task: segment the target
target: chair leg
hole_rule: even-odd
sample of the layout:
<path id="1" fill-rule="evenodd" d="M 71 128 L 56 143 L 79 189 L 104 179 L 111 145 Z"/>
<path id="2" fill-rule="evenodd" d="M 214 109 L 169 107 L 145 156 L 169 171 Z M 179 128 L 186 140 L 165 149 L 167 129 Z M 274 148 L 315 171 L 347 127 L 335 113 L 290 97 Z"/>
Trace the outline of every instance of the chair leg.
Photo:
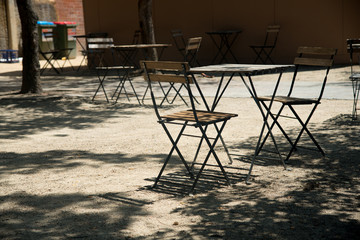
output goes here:
<path id="1" fill-rule="evenodd" d="M 177 89 L 174 87 L 174 83 L 170 83 L 170 86 L 163 99 L 159 106 L 163 106 L 162 105 L 166 99 L 168 103 L 171 104 L 173 103 L 177 95 L 179 95 L 179 96 L 185 104 L 187 106 L 188 106 L 187 102 L 185 100 L 180 94 L 181 93 L 179 93 L 183 85 L 183 84 L 181 85 L 179 89 Z M 174 90 L 176 93 L 175 97 L 169 102 L 167 98 L 168 97 L 171 90 L 171 89 L 175 89 Z"/>
<path id="2" fill-rule="evenodd" d="M 103 91 L 106 99 L 109 104 L 109 100 L 104 87 L 103 83 L 107 75 L 108 71 L 109 70 L 106 70 L 104 76 L 101 78 L 100 74 L 98 72 L 97 76 L 98 74 L 99 85 L 92 99 L 93 102 L 97 94 L 101 87 Z"/>
<path id="3" fill-rule="evenodd" d="M 262 141 L 262 137 L 264 133 L 265 129 L 266 126 L 268 130 L 268 132 L 270 135 L 274 144 L 276 150 L 279 156 L 279 158 L 283 165 L 285 170 L 289 170 L 288 169 L 283 158 L 282 157 L 277 145 L 275 138 L 273 135 L 270 127 L 266 120 L 265 119 L 257 142 L 257 144 L 255 150 L 255 152 L 252 159 L 248 174 L 247 173 L 246 181 L 245 179 L 246 184 L 249 184 L 249 179 L 251 175 L 252 171 L 256 158 L 258 155 L 260 151 L 260 146 Z"/>
<path id="4" fill-rule="evenodd" d="M 360 79 L 354 79 L 353 81 L 352 79 L 353 95 L 353 106 L 352 115 L 352 119 L 355 120 L 357 119 L 357 112 L 358 108 L 357 106 L 359 97 L 360 89 Z"/>
<path id="5" fill-rule="evenodd" d="M 178 95 L 187 106 L 186 100 L 185 102 L 184 98 L 181 96 L 180 92 L 182 87 L 186 88 L 187 90 L 187 86 L 183 84 L 182 83 L 180 87 L 177 91 L 174 86 L 174 91 L 175 89 L 176 93 L 174 97 L 170 103 L 170 104 L 174 104 L 173 103 Z M 198 104 L 200 104 L 198 100 L 194 97 L 196 96 L 192 96 L 193 100 Z"/>
<path id="6" fill-rule="evenodd" d="M 172 147 L 156 179 L 154 183 L 153 187 L 156 187 L 157 183 L 159 182 L 160 178 L 168 163 L 171 157 L 174 150 L 176 150 L 180 158 L 188 172 L 191 178 L 194 178 L 193 172 L 186 162 L 183 156 L 177 146 L 178 143 L 187 125 L 187 122 L 184 124 L 179 133 L 175 141 L 173 139 L 170 133 L 165 125 L 165 123 L 161 122 L 161 124 L 170 140 L 173 146 Z"/>
<path id="7" fill-rule="evenodd" d="M 283 135 L 287 140 L 291 146 L 292 148 L 294 145 L 293 143 L 282 127 L 279 123 L 278 120 L 285 106 L 286 105 L 282 105 L 275 117 L 269 110 L 267 106 L 264 102 L 265 101 L 260 101 L 266 110 L 269 111 L 269 114 L 272 119 L 273 119 L 273 122 L 270 127 L 270 130 L 272 130 L 275 125 L 276 124 Z M 266 141 L 269 136 L 270 132 L 268 131 L 259 147 L 258 154 L 260 153 Z M 296 147 L 293 149 L 296 150 Z"/>
<path id="8" fill-rule="evenodd" d="M 47 66 L 49 66 L 50 65 L 53 70 L 58 74 L 60 74 L 60 73 L 56 68 L 52 62 L 53 61 L 55 56 L 53 55 L 55 54 L 50 54 L 50 57 L 47 57 L 45 53 L 41 53 L 42 57 L 46 60 L 46 62 L 42 68 L 40 72 L 40 74 L 44 74 L 42 73 L 46 70 Z"/>
<path id="9" fill-rule="evenodd" d="M 201 132 L 203 137 L 207 144 L 209 148 L 209 151 L 204 161 L 203 162 L 201 167 L 197 175 L 191 188 L 190 193 L 194 193 L 193 192 L 200 177 L 206 165 L 211 154 L 213 155 L 228 185 L 231 185 L 228 177 L 216 153 L 214 149 L 218 140 L 219 139 L 227 121 L 224 121 L 219 131 L 212 144 L 206 134 L 206 131 L 207 127 L 205 127 L 205 130 L 202 126 L 198 126 Z"/>
<path id="10" fill-rule="evenodd" d="M 256 57 L 254 61 L 254 63 L 255 65 L 258 61 L 259 59 L 261 63 L 264 63 L 263 58 L 262 60 L 261 55 L 263 50 L 261 47 L 258 51 L 257 48 L 253 48 L 255 47 L 252 48 L 256 55 Z"/>
<path id="11" fill-rule="evenodd" d="M 323 156 L 325 156 L 325 154 L 323 150 L 313 136 L 309 130 L 308 131 L 307 125 L 309 122 L 318 104 L 315 104 L 311 112 L 305 122 L 305 124 L 301 119 L 300 117 L 296 112 L 295 110 L 290 104 L 289 107 L 299 122 L 301 124 L 302 128 L 299 133 L 294 143 L 294 144 L 285 160 L 286 161 L 288 161 L 290 157 L 301 137 L 304 131 L 306 131 L 308 135 L 316 146 L 319 151 L 322 155 Z"/>
<path id="12" fill-rule="evenodd" d="M 264 50 L 264 53 L 266 56 L 264 63 L 268 62 L 266 61 L 269 60 L 273 65 L 274 63 L 270 56 L 273 50 L 273 48 L 270 48 L 268 52 Z"/>

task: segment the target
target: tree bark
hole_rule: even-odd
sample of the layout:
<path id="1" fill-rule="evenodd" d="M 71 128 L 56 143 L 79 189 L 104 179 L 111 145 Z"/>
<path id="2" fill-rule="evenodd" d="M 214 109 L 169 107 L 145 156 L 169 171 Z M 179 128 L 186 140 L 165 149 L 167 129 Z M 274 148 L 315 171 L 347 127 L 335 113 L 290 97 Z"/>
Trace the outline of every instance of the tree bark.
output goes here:
<path id="1" fill-rule="evenodd" d="M 41 93 L 42 89 L 40 79 L 40 74 L 39 51 L 39 43 L 38 38 L 37 23 L 38 17 L 33 8 L 32 4 L 32 0 L 16 0 L 18 8 L 20 18 L 21 22 L 21 27 L 22 33 L 21 33 L 23 48 L 23 60 L 22 83 L 20 93 Z"/>
<path id="2" fill-rule="evenodd" d="M 150 44 L 156 43 L 152 16 L 152 0 L 138 0 L 139 21 L 140 28 L 142 35 L 142 39 L 143 43 L 152 43 Z M 151 49 L 149 49 L 150 53 L 146 54 L 152 59 L 150 60 L 158 60 L 158 56 L 157 52 L 155 48 Z"/>

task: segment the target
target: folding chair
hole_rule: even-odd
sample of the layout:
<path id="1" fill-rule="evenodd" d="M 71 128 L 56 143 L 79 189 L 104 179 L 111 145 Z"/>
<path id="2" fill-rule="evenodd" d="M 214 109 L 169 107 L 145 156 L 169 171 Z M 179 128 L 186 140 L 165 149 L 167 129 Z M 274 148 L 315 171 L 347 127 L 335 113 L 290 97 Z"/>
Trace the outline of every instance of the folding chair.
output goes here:
<path id="1" fill-rule="evenodd" d="M 188 62 L 189 66 L 193 67 L 197 64 L 199 66 L 200 66 L 199 62 L 197 60 L 197 54 L 199 50 L 202 39 L 202 37 L 196 37 L 192 38 L 189 38 L 185 48 L 184 62 Z M 185 84 L 181 84 L 178 89 L 176 88 L 174 83 L 170 83 L 170 86 L 163 99 L 161 103 L 160 102 L 160 107 L 164 102 L 166 99 L 168 103 L 173 104 L 173 103 L 178 95 L 187 106 L 188 106 L 187 102 L 183 98 L 180 93 L 180 92 L 183 87 L 187 88 Z M 170 93 L 173 88 L 175 92 L 175 95 L 171 101 L 168 100 L 169 93 Z M 199 103 L 196 99 L 194 96 L 194 100 L 198 103 Z"/>
<path id="2" fill-rule="evenodd" d="M 317 107 L 320 103 L 325 87 L 327 81 L 327 77 L 330 69 L 333 64 L 333 59 L 336 54 L 337 50 L 332 48 L 312 47 L 298 47 L 297 53 L 300 55 L 294 60 L 295 68 L 291 84 L 287 96 L 256 97 L 257 99 L 266 110 L 273 121 L 269 128 L 267 133 L 264 137 L 261 144 L 258 148 L 256 155 L 258 155 L 263 147 L 270 134 L 276 147 L 276 142 L 271 132 L 274 126 L 277 125 L 283 135 L 287 140 L 291 146 L 291 148 L 283 163 L 287 162 L 292 154 L 297 148 L 298 143 L 303 133 L 306 132 L 320 153 L 324 156 L 325 154 L 323 150 L 313 136 L 307 126 Z M 293 94 L 297 80 L 300 79 L 301 71 L 304 66 L 306 71 L 311 67 L 315 67 L 318 69 L 323 71 L 324 77 L 320 88 L 316 98 L 302 98 L 293 96 Z M 297 119 L 301 127 L 294 142 L 293 142 L 278 121 L 280 117 Z M 309 115 L 303 120 L 295 109 L 298 106 L 309 106 Z M 279 110 L 274 114 L 271 110 L 273 102 L 276 103 L 280 103 Z M 293 115 L 293 117 L 286 115 L 281 115 L 285 107 L 288 107 Z M 248 176 L 249 176 L 254 163 L 253 159 Z M 264 122 L 263 129 L 266 127 Z M 317 92 L 312 90 L 311 92 Z M 280 156 L 281 156 L 278 150 L 277 150 Z"/>
<path id="3" fill-rule="evenodd" d="M 137 44 L 141 43 L 141 31 L 139 30 L 135 30 L 132 42 L 132 44 Z"/>
<path id="4" fill-rule="evenodd" d="M 171 34 L 176 47 L 180 54 L 181 54 L 182 58 L 185 58 L 185 54 L 186 42 L 184 38 L 182 30 L 178 29 L 174 30 L 171 30 Z"/>
<path id="5" fill-rule="evenodd" d="M 88 54 L 89 54 L 88 44 L 87 39 L 90 38 L 104 38 L 108 37 L 108 33 L 102 32 L 98 32 L 100 33 L 89 33 L 85 35 L 82 35 L 81 38 L 85 38 L 85 44 L 84 44 L 79 40 L 77 39 L 81 48 L 82 48 L 80 52 L 81 52 L 82 56 L 83 56 L 78 68 L 77 71 L 79 71 L 83 63 L 86 61 L 88 62 Z M 88 68 L 90 69 L 89 64 L 90 63 L 87 63 Z"/>
<path id="6" fill-rule="evenodd" d="M 46 61 L 46 62 L 40 71 L 40 75 L 41 73 L 42 75 L 49 65 L 57 74 L 60 74 L 59 70 L 56 68 L 55 63 L 61 70 L 61 67 L 58 61 L 57 61 L 59 57 L 62 52 L 62 50 L 54 48 L 53 39 L 54 36 L 52 31 L 48 31 L 46 32 L 42 32 L 42 37 L 46 43 L 46 45 L 42 46 L 40 44 L 39 48 L 39 52 L 41 55 Z"/>
<path id="7" fill-rule="evenodd" d="M 228 120 L 238 115 L 235 114 L 197 110 L 193 101 L 191 85 L 196 81 L 193 75 L 188 74 L 189 66 L 187 62 L 174 62 L 152 61 L 142 61 L 141 64 L 144 70 L 144 77 L 148 82 L 149 87 L 154 108 L 158 121 L 162 126 L 172 144 L 172 147 L 154 183 L 153 187 L 156 187 L 174 151 L 176 151 L 191 178 L 194 178 L 194 171 L 193 167 L 190 167 L 179 149 L 178 144 L 182 136 L 197 137 L 203 137 L 209 148 L 209 150 L 196 175 L 190 191 L 192 193 L 211 155 L 215 158 L 217 165 L 220 169 L 228 185 L 230 184 L 229 180 L 223 167 L 215 151 L 215 146 Z M 186 84 L 186 86 L 192 109 L 175 113 L 164 115 L 160 112 L 156 100 L 156 93 L 153 89 L 154 82 L 165 82 L 174 83 L 174 82 Z M 186 127 L 194 127 L 200 131 L 200 136 L 189 135 L 184 132 Z M 214 125 L 217 133 L 216 137 L 210 141 L 207 130 L 210 125 Z M 175 129 L 169 130 L 168 125 L 177 126 L 181 125 L 181 129 L 179 133 L 176 137 L 171 135 L 171 133 Z M 199 93 L 202 90 L 195 84 Z M 218 128 L 217 124 L 221 124 L 221 128 Z"/>
<path id="8" fill-rule="evenodd" d="M 357 110 L 360 110 L 357 106 L 358 101 L 359 97 L 360 87 L 360 68 L 359 70 L 360 64 L 360 39 L 348 39 L 347 42 L 347 50 L 350 55 L 350 61 L 351 73 L 350 77 L 349 77 L 352 83 L 353 91 L 353 102 L 352 119 L 356 120 L 357 118 Z M 358 61 L 354 62 L 354 57 L 356 58 L 357 56 L 357 60 Z M 355 65 L 357 65 L 357 69 L 355 69 Z"/>
<path id="9" fill-rule="evenodd" d="M 109 101 L 104 85 L 104 81 L 108 76 L 110 71 L 116 71 L 119 81 L 118 85 L 112 97 L 112 98 L 117 94 L 116 103 L 119 98 L 123 90 L 129 102 L 130 100 L 128 94 L 125 88 L 125 83 L 127 80 L 130 84 L 133 92 L 137 99 L 140 105 L 140 101 L 133 85 L 131 79 L 129 75 L 129 70 L 133 68 L 133 66 L 126 66 L 116 61 L 117 55 L 116 57 L 114 51 L 112 48 L 114 45 L 113 38 L 89 38 L 88 41 L 89 56 L 92 65 L 94 65 L 98 76 L 99 84 L 92 99 L 93 101 L 101 87 L 108 103 Z M 106 52 L 111 52 L 112 60 L 113 60 L 112 64 L 107 63 L 106 58 Z M 104 74 L 99 74 L 102 72 Z"/>
<path id="10" fill-rule="evenodd" d="M 275 47 L 277 42 L 278 36 L 280 30 L 280 26 L 276 25 L 272 26 L 268 26 L 266 32 L 265 40 L 263 45 L 251 45 L 250 48 L 255 52 L 256 56 L 254 63 L 257 63 L 258 60 L 265 65 L 268 60 L 272 63 L 274 63 L 272 59 L 271 60 L 271 55 Z"/>

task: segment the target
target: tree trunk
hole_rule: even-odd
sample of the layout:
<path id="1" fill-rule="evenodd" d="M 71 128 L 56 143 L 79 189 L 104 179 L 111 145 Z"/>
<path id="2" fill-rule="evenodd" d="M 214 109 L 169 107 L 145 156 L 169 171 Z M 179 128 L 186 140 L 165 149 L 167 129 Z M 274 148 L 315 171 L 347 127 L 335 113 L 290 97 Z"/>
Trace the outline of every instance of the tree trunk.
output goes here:
<path id="1" fill-rule="evenodd" d="M 156 43 L 152 16 L 152 0 L 138 0 L 139 20 L 140 29 L 142 34 L 142 39 L 143 43 Z M 151 59 L 152 60 L 158 60 L 158 56 L 157 52 L 155 48 L 151 49 L 149 49 L 150 53 L 151 54 L 147 54 Z"/>
<path id="2" fill-rule="evenodd" d="M 18 8 L 20 18 L 21 22 L 21 27 L 22 33 L 21 33 L 23 48 L 23 62 L 22 81 L 22 85 L 20 93 L 41 93 L 42 89 L 40 79 L 40 74 L 39 51 L 38 52 L 39 47 L 37 25 L 38 15 L 34 12 L 32 4 L 32 0 L 16 0 Z"/>

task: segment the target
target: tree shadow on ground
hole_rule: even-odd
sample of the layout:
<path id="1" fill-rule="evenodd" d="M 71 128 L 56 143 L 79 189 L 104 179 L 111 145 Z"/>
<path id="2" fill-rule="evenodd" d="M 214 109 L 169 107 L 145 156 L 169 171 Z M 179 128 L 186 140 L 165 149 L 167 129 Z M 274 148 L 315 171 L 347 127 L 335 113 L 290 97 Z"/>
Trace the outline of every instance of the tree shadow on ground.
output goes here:
<path id="1" fill-rule="evenodd" d="M 15 98 L 1 99 L 0 106 L 2 113 L 0 116 L 0 139 L 17 139 L 25 137 L 29 135 L 44 131 L 64 128 L 65 127 L 75 129 L 84 129 L 96 126 L 98 124 L 112 118 L 128 118 L 135 114 L 139 113 L 138 109 L 138 105 L 128 104 L 121 104 L 113 105 L 93 102 L 78 98 L 48 97 L 50 98 L 33 97 L 35 98 Z"/>
<path id="2" fill-rule="evenodd" d="M 160 232 L 144 239 L 157 238 L 170 235 L 180 239 L 297 239 L 356 239 L 360 232 L 360 223 L 356 213 L 360 205 L 359 190 L 360 179 L 359 160 L 360 122 L 351 120 L 348 115 L 341 115 L 311 127 L 315 137 L 321 144 L 328 155 L 323 159 L 318 152 L 299 150 L 291 163 L 293 167 L 302 169 L 307 173 L 294 179 L 300 184 L 294 185 L 288 180 L 278 178 L 286 178 L 286 176 L 274 176 L 258 181 L 255 175 L 253 184 L 247 185 L 240 183 L 224 191 L 218 188 L 207 193 L 203 193 L 189 199 L 186 204 L 173 211 L 185 216 L 200 217 L 201 221 L 195 222 L 191 227 L 191 231 L 178 232 L 170 230 Z M 258 138 L 254 138 L 235 146 L 249 147 L 251 151 Z M 278 161 L 259 161 L 262 166 L 269 167 L 275 164 L 281 167 Z M 277 193 L 276 184 L 288 185 L 288 190 L 283 193 Z M 310 144 L 313 142 L 304 138 L 302 143 Z"/>
<path id="3" fill-rule="evenodd" d="M 178 231 L 175 227 L 160 230 L 147 236 L 132 238 L 122 232 L 140 216 L 146 217 L 152 215 L 148 210 L 153 202 L 146 197 L 147 189 L 137 189 L 143 193 L 140 197 L 133 192 L 110 192 L 96 195 L 79 193 L 66 194 L 30 195 L 22 191 L 0 197 L 0 206 L 8 206 L 0 214 L 0 237 L 11 239 L 83 238 L 88 239 L 157 239 L 165 238 L 180 239 L 331 239 L 356 239 L 360 232 L 359 219 L 353 217 L 359 207 L 359 147 L 358 149 L 360 123 L 350 120 L 345 116 L 340 116 L 310 127 L 327 153 L 327 157 L 319 159 L 319 153 L 310 151 L 299 151 L 290 163 L 293 167 L 311 171 L 295 179 L 301 184 L 295 187 L 283 176 L 263 178 L 260 183 L 255 175 L 253 185 L 243 185 L 244 175 L 233 174 L 234 169 L 228 169 L 230 178 L 237 184 L 228 188 L 223 187 L 223 181 L 219 181 L 218 172 L 207 172 L 206 181 L 199 182 L 200 193 L 192 197 L 185 197 L 171 191 L 172 187 L 165 185 L 157 191 L 164 193 L 184 202 L 172 212 L 188 217 L 200 217 L 190 225 L 190 231 Z M 90 159 L 100 163 L 146 162 L 151 157 L 161 162 L 166 155 L 128 156 L 121 154 L 96 154 L 85 152 L 50 151 L 42 153 L 34 153 L 27 156 L 15 153 L 6 153 L 1 163 L 2 173 L 16 170 L 21 174 L 33 173 L 37 168 L 66 170 L 78 167 L 79 162 L 72 162 L 73 159 Z M 243 142 L 232 144 L 231 149 L 241 146 L 252 153 L 257 138 L 250 138 Z M 187 177 L 185 173 L 175 170 L 171 173 L 164 177 L 177 183 Z M 282 193 L 276 193 L 277 184 L 285 184 L 289 189 Z M 263 161 L 256 163 L 265 166 L 276 165 L 281 168 L 278 162 Z M 268 188 L 268 194 L 264 194 L 264 188 Z M 303 139 L 302 143 L 311 143 L 307 140 Z M 81 120 L 89 125 L 89 120 Z M 46 159 L 46 164 L 38 159 Z M 206 184 L 210 181 L 211 185 Z"/>
<path id="4" fill-rule="evenodd" d="M 0 237 L 4 239 L 126 239 L 122 232 L 133 220 L 137 216 L 146 216 L 151 214 L 144 209 L 144 206 L 151 204 L 151 201 L 139 199 L 134 199 L 127 193 L 110 193 L 103 195 L 69 194 L 60 194 L 43 196 L 31 195 L 19 192 L 11 195 L 0 197 L 0 203 L 3 205 L 11 204 L 11 207 L 1 212 L 0 219 Z M 110 214 L 115 212 L 116 215 Z"/>

